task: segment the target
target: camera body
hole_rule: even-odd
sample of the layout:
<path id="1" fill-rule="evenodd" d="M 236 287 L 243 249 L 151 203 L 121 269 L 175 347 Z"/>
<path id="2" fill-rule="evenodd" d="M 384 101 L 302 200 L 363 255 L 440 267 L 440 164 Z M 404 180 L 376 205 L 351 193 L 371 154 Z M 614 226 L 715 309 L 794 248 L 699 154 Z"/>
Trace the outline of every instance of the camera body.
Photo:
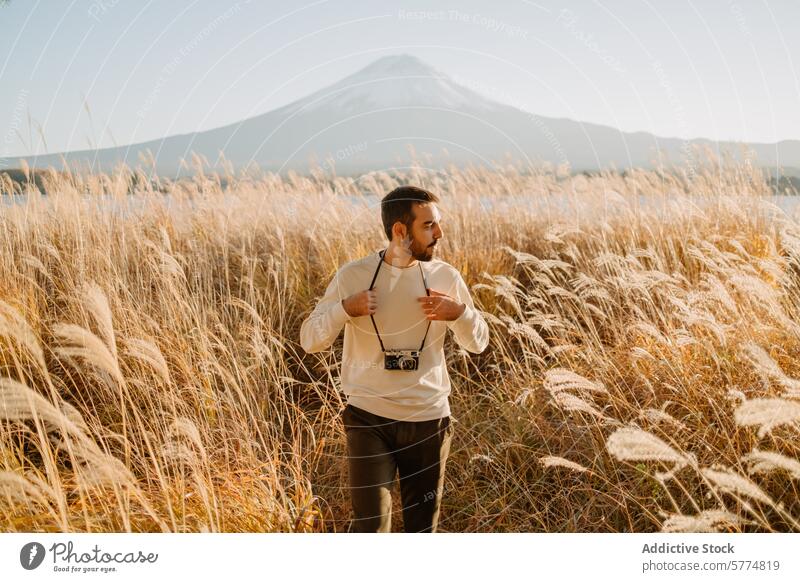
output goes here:
<path id="1" fill-rule="evenodd" d="M 388 370 L 411 371 L 417 370 L 419 366 L 420 350 L 386 350 L 384 353 L 384 368 Z"/>

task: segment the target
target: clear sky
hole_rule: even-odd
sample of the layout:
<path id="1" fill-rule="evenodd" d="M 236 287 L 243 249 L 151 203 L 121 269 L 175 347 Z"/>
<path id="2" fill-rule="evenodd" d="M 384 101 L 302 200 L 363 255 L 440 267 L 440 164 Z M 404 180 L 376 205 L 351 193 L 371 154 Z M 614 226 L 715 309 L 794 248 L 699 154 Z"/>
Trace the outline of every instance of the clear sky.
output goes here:
<path id="1" fill-rule="evenodd" d="M 612 0 L 579 2 L 540 0 L 410 2 L 329 0 L 259 1 L 161 0 L 12 0 L 0 4 L 0 156 L 52 152 L 125 144 L 216 127 L 274 109 L 344 77 L 385 54 L 413 54 L 484 95 L 543 115 L 611 125 L 626 131 L 647 131 L 666 136 L 769 142 L 800 138 L 800 36 L 795 31 L 800 18 L 800 4 L 795 0 Z"/>

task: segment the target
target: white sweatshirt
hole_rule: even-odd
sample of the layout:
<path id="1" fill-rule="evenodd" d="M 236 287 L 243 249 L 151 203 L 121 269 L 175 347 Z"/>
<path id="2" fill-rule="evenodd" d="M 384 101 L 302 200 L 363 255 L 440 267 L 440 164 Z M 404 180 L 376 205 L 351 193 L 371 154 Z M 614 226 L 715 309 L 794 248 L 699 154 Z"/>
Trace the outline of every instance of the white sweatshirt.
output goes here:
<path id="1" fill-rule="evenodd" d="M 344 326 L 345 330 L 340 384 L 349 404 L 381 416 L 398 420 L 419 421 L 438 419 L 450 415 L 448 396 L 451 388 L 443 347 L 447 328 L 452 329 L 456 343 L 471 353 L 481 353 L 488 345 L 488 327 L 479 310 L 475 308 L 467 286 L 457 269 L 440 260 L 420 261 L 410 267 L 395 267 L 384 260 L 373 288 L 377 290 L 377 309 L 373 316 L 385 349 L 419 349 L 428 322 L 418 297 L 426 296 L 420 268 L 424 270 L 429 288 L 446 294 L 467 305 L 465 311 L 455 321 L 430 321 L 430 328 L 420 357 L 418 370 L 384 370 L 384 356 L 369 316 L 349 317 L 341 302 L 352 294 L 368 289 L 381 257 L 376 252 L 363 258 L 346 264 L 339 269 L 328 286 L 324 295 L 301 326 L 300 335 L 301 346 L 309 353 L 323 351 L 331 346 Z"/>

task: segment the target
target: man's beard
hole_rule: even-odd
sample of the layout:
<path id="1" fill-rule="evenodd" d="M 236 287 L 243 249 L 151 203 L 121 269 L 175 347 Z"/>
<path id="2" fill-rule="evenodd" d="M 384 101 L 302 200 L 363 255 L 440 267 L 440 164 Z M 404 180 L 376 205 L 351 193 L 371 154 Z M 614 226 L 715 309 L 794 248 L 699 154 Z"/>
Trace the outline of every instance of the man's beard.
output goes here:
<path id="1" fill-rule="evenodd" d="M 433 243 L 425 247 L 419 247 L 415 244 L 412 244 L 411 251 L 412 257 L 416 260 L 426 262 L 432 260 L 434 251 L 434 248 L 437 243 Z"/>

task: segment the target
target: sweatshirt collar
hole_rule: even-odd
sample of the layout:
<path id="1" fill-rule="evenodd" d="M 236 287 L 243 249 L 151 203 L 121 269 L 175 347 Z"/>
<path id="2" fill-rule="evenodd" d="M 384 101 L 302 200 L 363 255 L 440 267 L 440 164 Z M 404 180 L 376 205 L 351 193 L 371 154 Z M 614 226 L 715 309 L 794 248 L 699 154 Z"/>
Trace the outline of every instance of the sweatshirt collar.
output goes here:
<path id="1" fill-rule="evenodd" d="M 402 273 L 407 271 L 411 269 L 418 269 L 420 266 L 420 262 L 418 259 L 415 264 L 403 267 L 396 266 L 385 260 L 382 255 L 386 249 L 378 253 L 379 260 L 383 261 L 383 266 L 387 267 L 394 272 L 398 273 Z"/>

